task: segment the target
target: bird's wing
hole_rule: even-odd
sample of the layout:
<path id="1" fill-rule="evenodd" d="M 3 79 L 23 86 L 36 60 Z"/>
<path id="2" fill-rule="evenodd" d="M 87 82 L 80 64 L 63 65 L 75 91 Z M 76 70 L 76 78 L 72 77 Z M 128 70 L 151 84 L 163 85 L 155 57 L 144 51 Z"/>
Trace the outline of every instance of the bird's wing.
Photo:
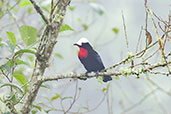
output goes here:
<path id="1" fill-rule="evenodd" d="M 92 55 L 95 55 L 96 60 L 95 58 L 95 60 L 99 67 L 100 66 L 102 67 L 98 70 L 102 70 L 105 69 L 105 68 L 102 61 L 100 56 L 99 55 L 96 51 L 93 52 L 96 53 Z"/>

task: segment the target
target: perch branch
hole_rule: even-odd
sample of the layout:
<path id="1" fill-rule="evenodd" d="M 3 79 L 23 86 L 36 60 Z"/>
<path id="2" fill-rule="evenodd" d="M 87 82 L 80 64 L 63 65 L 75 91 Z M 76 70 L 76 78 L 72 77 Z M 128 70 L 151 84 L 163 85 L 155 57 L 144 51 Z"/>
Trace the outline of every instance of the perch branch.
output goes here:
<path id="1" fill-rule="evenodd" d="M 53 81 L 61 79 L 65 79 L 69 78 L 74 79 L 82 79 L 86 78 L 84 79 L 90 78 L 97 77 L 97 74 L 93 73 L 89 74 L 87 75 L 89 76 L 85 76 L 85 74 L 72 74 L 62 75 L 58 75 L 50 77 L 45 76 L 42 80 L 42 83 L 45 82 L 49 81 Z M 170 61 L 167 63 L 152 65 L 151 65 L 146 68 L 144 68 L 142 73 L 148 73 L 146 72 L 151 73 L 153 74 L 154 72 L 151 71 L 157 68 L 164 67 L 166 67 L 166 65 L 171 65 L 171 61 Z M 100 72 L 99 71 L 98 76 L 110 75 L 114 76 L 118 76 L 125 75 L 120 71 L 116 71 L 114 72 Z M 171 74 L 167 73 L 155 72 L 155 74 L 162 74 L 167 76 L 171 75 Z M 140 75 L 140 73 L 137 73 L 133 71 L 130 71 L 132 72 L 128 75 Z"/>

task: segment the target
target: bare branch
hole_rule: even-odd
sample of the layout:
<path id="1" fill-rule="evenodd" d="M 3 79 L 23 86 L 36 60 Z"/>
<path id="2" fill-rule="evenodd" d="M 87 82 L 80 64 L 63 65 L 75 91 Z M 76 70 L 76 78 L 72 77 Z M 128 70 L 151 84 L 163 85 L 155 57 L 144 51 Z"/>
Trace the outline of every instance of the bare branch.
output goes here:
<path id="1" fill-rule="evenodd" d="M 68 109 L 63 113 L 66 114 L 70 111 L 77 99 L 78 86 L 78 82 L 77 80 L 76 85 L 75 92 L 73 100 L 71 104 Z"/>
<path id="2" fill-rule="evenodd" d="M 140 43 L 142 33 L 143 27 L 141 25 L 141 28 L 138 39 L 136 47 L 136 54 L 138 52 L 138 48 Z"/>
<path id="3" fill-rule="evenodd" d="M 124 114 L 129 112 L 134 109 L 141 104 L 148 98 L 152 95 L 153 95 L 154 91 L 155 93 L 157 89 L 152 90 L 150 93 L 149 93 L 144 96 L 143 98 L 133 105 L 128 108 L 119 114 Z"/>
<path id="4" fill-rule="evenodd" d="M 125 34 L 126 44 L 129 51 L 129 46 L 128 42 L 127 33 L 125 21 L 124 15 L 122 10 L 122 17 L 124 29 Z"/>

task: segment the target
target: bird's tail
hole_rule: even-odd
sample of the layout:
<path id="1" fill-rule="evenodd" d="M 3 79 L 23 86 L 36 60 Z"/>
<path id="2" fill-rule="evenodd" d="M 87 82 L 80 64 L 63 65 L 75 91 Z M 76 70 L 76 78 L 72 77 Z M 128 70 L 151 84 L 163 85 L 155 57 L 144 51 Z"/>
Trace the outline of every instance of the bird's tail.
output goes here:
<path id="1" fill-rule="evenodd" d="M 103 78 L 103 82 L 107 82 L 112 80 L 112 77 L 109 75 L 104 75 Z"/>

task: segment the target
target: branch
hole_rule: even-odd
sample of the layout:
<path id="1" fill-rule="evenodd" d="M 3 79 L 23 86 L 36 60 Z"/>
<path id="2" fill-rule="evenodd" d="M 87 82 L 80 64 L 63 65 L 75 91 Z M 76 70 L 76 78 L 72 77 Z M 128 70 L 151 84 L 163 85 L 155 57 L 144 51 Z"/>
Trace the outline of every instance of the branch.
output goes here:
<path id="1" fill-rule="evenodd" d="M 129 112 L 133 109 L 134 109 L 141 104 L 148 98 L 152 95 L 154 94 L 152 93 L 155 93 L 157 89 L 152 90 L 150 93 L 147 94 L 140 100 L 139 101 L 128 108 L 126 109 L 122 112 L 119 114 L 124 114 Z"/>
<path id="2" fill-rule="evenodd" d="M 122 17 L 124 29 L 126 42 L 127 49 L 129 50 L 129 47 L 128 40 L 126 27 L 124 15 L 122 10 Z"/>
<path id="3" fill-rule="evenodd" d="M 89 76 L 87 76 L 84 74 L 72 74 L 62 75 L 58 75 L 50 77 L 45 77 L 42 79 L 42 83 L 44 82 L 57 80 L 62 79 L 66 79 L 68 78 L 75 79 L 73 78 L 78 79 L 84 79 L 91 78 L 99 76 L 109 75 L 119 77 L 117 76 L 125 75 L 126 73 L 126 72 L 122 72 L 120 69 L 119 71 L 111 72 L 99 72 L 98 75 L 95 73 L 91 73 L 87 75 Z M 137 73 L 139 72 L 136 71 L 132 69 L 130 70 L 132 71 L 127 71 L 129 72 L 128 75 L 137 75 L 139 76 L 140 74 L 147 73 L 151 73 L 153 74 L 154 72 L 151 71 L 157 68 L 164 67 L 168 66 L 166 65 L 171 65 L 171 61 L 170 61 L 167 63 L 152 65 L 150 65 L 150 66 L 143 69 L 142 68 L 142 72 Z M 167 76 L 171 75 L 170 73 L 166 73 L 156 72 L 154 73 L 157 74 L 162 74 Z"/>
<path id="4" fill-rule="evenodd" d="M 59 0 L 59 2 L 56 7 L 56 9 L 59 9 L 54 11 L 56 11 L 52 20 L 49 24 L 47 24 L 43 33 L 41 37 L 41 40 L 37 50 L 36 58 L 31 80 L 30 84 L 31 84 L 29 89 L 25 96 L 24 100 L 23 101 L 23 105 L 20 112 L 23 114 L 27 114 L 31 111 L 32 105 L 37 95 L 39 89 L 42 83 L 41 79 L 44 73 L 46 68 L 48 67 L 48 63 L 50 58 L 52 54 L 53 49 L 57 41 L 57 38 L 60 31 L 61 26 L 63 22 L 64 17 L 66 10 L 66 8 L 70 2 L 70 0 Z M 36 4 L 33 0 L 30 0 L 34 6 L 34 7 L 36 10 L 42 17 L 45 21 L 47 23 L 48 23 L 41 10 Z"/>
<path id="5" fill-rule="evenodd" d="M 48 25 L 48 21 L 44 14 L 43 13 L 42 9 L 38 6 L 34 0 L 30 0 L 30 1 L 36 10 L 39 15 L 40 13 L 40 15 L 47 25 Z"/>
<path id="6" fill-rule="evenodd" d="M 75 92 L 73 100 L 71 104 L 67 110 L 63 112 L 65 113 L 63 114 L 66 114 L 70 111 L 77 99 L 78 86 L 78 82 L 77 80 L 76 85 Z"/>
<path id="7" fill-rule="evenodd" d="M 10 102 L 7 102 L 6 105 L 9 109 L 12 114 L 17 114 L 17 112 L 14 106 L 15 105 Z M 2 114 L 3 114 L 3 113 L 2 112 Z"/>

